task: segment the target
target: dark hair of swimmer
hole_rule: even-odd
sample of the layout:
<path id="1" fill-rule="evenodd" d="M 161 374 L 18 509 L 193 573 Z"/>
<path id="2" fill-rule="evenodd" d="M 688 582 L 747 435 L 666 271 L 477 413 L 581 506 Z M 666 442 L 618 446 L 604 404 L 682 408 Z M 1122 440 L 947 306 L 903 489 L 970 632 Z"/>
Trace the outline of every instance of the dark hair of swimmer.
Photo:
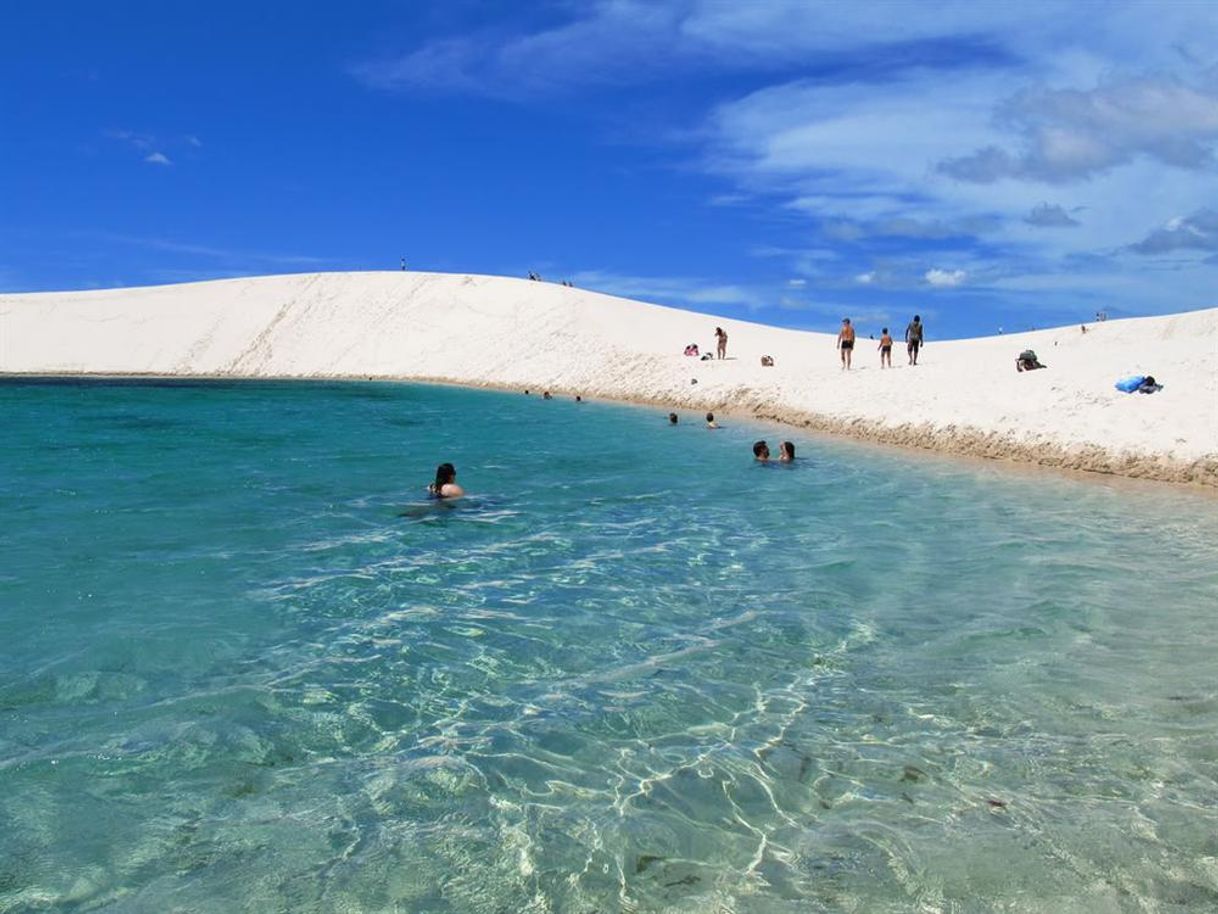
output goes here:
<path id="1" fill-rule="evenodd" d="M 706 420 L 708 423 L 714 421 L 714 416 L 713 412 L 708 412 L 706 415 Z"/>
<path id="2" fill-rule="evenodd" d="M 768 444 L 763 440 L 759 440 L 753 444 L 753 453 L 756 458 L 768 458 L 769 454 Z"/>
<path id="3" fill-rule="evenodd" d="M 678 424 L 678 417 L 676 413 L 670 413 L 668 417 L 670 425 L 674 425 Z"/>
<path id="4" fill-rule="evenodd" d="M 434 483 L 429 487 L 431 494 L 438 497 L 442 495 L 442 490 L 444 486 L 453 482 L 456 475 L 454 464 L 446 462 L 441 464 L 437 467 L 435 479 Z"/>
<path id="5" fill-rule="evenodd" d="M 795 448 L 792 442 L 788 441 L 783 441 L 780 446 L 780 454 L 782 458 L 788 461 L 795 459 Z"/>

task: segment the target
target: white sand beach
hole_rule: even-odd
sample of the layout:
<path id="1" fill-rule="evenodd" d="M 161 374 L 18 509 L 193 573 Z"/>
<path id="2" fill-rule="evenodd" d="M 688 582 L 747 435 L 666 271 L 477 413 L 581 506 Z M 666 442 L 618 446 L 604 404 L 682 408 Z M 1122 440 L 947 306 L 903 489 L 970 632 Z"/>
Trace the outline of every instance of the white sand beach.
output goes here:
<path id="1" fill-rule="evenodd" d="M 841 372 L 833 336 L 789 330 L 654 305 L 548 283 L 500 277 L 410 272 L 287 275 L 116 290 L 0 295 L 0 373 L 419 379 L 648 402 L 676 409 L 714 410 L 775 420 L 884 443 L 1151 479 L 1218 486 L 1218 310 L 1087 324 L 978 339 L 938 342 L 932 320 L 918 367 L 906 366 L 902 324 L 894 328 L 893 370 L 879 368 L 878 327 L 860 326 L 852 372 Z M 729 333 L 728 360 L 704 362 L 681 354 L 691 341 L 713 354 L 716 325 Z M 1152 395 L 1121 393 L 1113 383 L 1130 374 L 1152 374 L 1165 388 Z M 1025 348 L 1035 349 L 1047 370 L 1017 374 L 1013 360 Z M 761 367 L 761 355 L 773 356 L 775 367 Z"/>

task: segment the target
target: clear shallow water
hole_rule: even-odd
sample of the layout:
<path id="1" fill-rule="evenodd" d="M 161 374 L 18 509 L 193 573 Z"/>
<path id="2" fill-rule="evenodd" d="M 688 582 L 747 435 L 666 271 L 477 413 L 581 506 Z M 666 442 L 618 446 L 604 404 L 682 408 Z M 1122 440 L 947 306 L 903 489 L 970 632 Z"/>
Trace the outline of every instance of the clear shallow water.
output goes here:
<path id="1" fill-rule="evenodd" d="M 755 467 L 747 447 L 760 432 L 774 445 L 784 432 L 741 425 L 707 433 L 692 414 L 675 430 L 656 411 L 437 388 L 372 384 L 8 384 L 0 390 L 0 794 L 0 911 L 387 911 L 472 912 L 741 911 L 1193 911 L 1218 909 L 1217 513 L 1213 499 L 917 458 L 802 438 L 796 467 Z M 440 459 L 453 459 L 472 498 L 458 508 L 405 516 Z"/>

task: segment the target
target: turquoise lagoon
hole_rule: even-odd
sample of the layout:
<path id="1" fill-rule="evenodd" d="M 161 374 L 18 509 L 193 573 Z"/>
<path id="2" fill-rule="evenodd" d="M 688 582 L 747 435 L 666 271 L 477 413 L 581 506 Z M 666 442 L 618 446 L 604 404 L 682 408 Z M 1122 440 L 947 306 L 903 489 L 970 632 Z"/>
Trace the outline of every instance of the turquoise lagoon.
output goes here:
<path id="1" fill-rule="evenodd" d="M 582 912 L 1218 911 L 1218 510 L 1207 496 L 881 451 L 740 422 L 710 433 L 692 413 L 671 429 L 659 410 L 400 384 L 20 381 L 0 383 L 0 912 Z M 452 508 L 426 505 L 422 490 L 440 460 L 452 460 L 472 497 Z M 754 465 L 750 441 L 791 436 L 800 448 L 794 467 Z"/>

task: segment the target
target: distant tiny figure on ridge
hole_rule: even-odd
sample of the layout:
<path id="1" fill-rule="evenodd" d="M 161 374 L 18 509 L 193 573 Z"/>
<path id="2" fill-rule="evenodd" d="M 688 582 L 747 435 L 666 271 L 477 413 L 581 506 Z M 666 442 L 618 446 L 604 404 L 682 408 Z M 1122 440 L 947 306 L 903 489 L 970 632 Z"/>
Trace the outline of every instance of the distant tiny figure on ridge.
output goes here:
<path id="1" fill-rule="evenodd" d="M 905 331 L 905 337 L 910 365 L 917 365 L 918 354 L 923 342 L 924 334 L 924 326 L 921 322 L 919 315 L 915 315 Z"/>
<path id="2" fill-rule="evenodd" d="M 840 351 L 842 366 L 842 370 L 849 370 L 851 366 L 852 354 L 855 338 L 855 332 L 849 318 L 842 318 L 842 327 L 837 337 L 837 346 Z"/>
<path id="3" fill-rule="evenodd" d="M 717 358 L 722 359 L 726 358 L 728 334 L 720 327 L 716 327 L 715 331 L 715 335 L 717 342 Z"/>
<path id="4" fill-rule="evenodd" d="M 713 412 L 708 412 L 706 415 L 706 427 L 709 429 L 718 429 L 719 427 L 715 420 Z"/>
<path id="5" fill-rule="evenodd" d="M 789 441 L 783 441 L 780 446 L 780 453 L 778 458 L 780 462 L 792 462 L 795 458 L 795 448 L 793 443 Z"/>
<path id="6" fill-rule="evenodd" d="M 883 327 L 882 334 L 878 348 L 881 358 L 881 368 L 887 367 L 891 367 L 891 353 L 893 342 L 887 327 Z"/>
<path id="7" fill-rule="evenodd" d="M 770 458 L 770 452 L 767 444 L 765 440 L 760 440 L 755 442 L 752 449 L 756 461 L 767 462 Z"/>
<path id="8" fill-rule="evenodd" d="M 435 481 L 428 486 L 428 494 L 435 498 L 453 498 L 465 495 L 463 488 L 456 483 L 456 471 L 454 465 L 446 462 L 439 465 L 436 471 Z"/>

